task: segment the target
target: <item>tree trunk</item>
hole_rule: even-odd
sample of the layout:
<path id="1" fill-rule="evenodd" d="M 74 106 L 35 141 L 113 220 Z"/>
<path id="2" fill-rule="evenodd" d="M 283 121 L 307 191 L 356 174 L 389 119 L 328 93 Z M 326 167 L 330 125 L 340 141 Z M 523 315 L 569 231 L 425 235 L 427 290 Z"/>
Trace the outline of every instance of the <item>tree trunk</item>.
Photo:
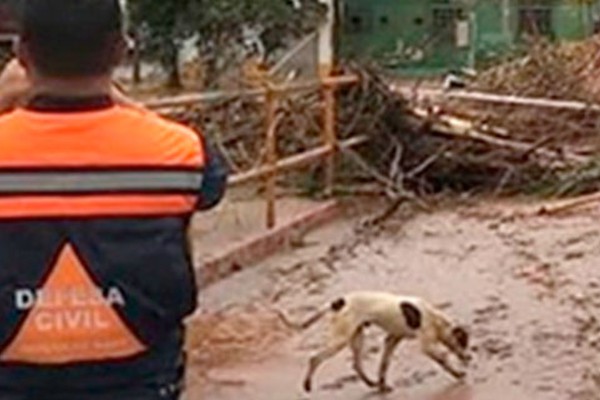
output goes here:
<path id="1" fill-rule="evenodd" d="M 166 66 L 168 73 L 167 87 L 170 89 L 178 90 L 183 88 L 180 71 L 179 64 L 179 50 L 175 42 L 171 41 L 168 46 L 167 50 L 166 59 Z"/>
<path id="2" fill-rule="evenodd" d="M 217 78 L 217 68 L 216 61 L 212 56 L 207 59 L 203 60 L 204 66 L 203 87 L 210 89 L 215 85 L 217 81 L 216 76 Z"/>
<path id="3" fill-rule="evenodd" d="M 142 74 L 141 70 L 142 66 L 141 63 L 142 63 L 141 59 L 140 46 L 139 42 L 136 37 L 134 45 L 132 58 L 133 70 L 133 77 L 132 75 L 134 85 L 139 85 L 142 80 Z"/>

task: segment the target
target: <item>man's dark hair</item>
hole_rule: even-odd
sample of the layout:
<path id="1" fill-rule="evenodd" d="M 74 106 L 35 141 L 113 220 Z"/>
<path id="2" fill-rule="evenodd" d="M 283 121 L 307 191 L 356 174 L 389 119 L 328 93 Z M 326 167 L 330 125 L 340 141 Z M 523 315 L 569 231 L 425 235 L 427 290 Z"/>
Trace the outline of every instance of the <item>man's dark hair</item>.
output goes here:
<path id="1" fill-rule="evenodd" d="M 31 56 L 35 69 L 43 75 L 60 78 L 86 77 L 107 74 L 111 69 L 115 61 L 114 52 L 122 34 L 123 14 L 118 0 L 22 0 L 19 8 L 20 38 Z"/>

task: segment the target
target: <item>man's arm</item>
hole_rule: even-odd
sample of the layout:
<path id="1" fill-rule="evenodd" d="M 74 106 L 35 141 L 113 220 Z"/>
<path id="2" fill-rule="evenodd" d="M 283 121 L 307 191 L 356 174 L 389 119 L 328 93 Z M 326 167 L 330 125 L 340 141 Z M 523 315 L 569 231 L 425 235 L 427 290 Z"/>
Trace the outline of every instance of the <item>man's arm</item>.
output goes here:
<path id="1" fill-rule="evenodd" d="M 223 158 L 209 142 L 203 137 L 205 158 L 205 162 L 202 185 L 200 189 L 199 200 L 196 208 L 200 211 L 207 211 L 217 206 L 221 201 L 225 195 L 229 173 L 228 168 Z"/>

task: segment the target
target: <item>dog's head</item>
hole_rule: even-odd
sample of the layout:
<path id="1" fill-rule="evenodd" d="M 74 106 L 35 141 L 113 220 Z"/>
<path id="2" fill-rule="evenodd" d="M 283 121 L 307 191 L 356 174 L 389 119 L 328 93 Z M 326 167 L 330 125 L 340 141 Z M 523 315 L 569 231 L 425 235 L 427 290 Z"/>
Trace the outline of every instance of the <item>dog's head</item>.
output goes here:
<path id="1" fill-rule="evenodd" d="M 461 326 L 455 325 L 449 327 L 443 335 L 444 339 L 443 338 L 444 343 L 460 360 L 466 364 L 470 362 L 471 358 L 469 354 L 469 346 L 470 338 L 467 329 Z"/>

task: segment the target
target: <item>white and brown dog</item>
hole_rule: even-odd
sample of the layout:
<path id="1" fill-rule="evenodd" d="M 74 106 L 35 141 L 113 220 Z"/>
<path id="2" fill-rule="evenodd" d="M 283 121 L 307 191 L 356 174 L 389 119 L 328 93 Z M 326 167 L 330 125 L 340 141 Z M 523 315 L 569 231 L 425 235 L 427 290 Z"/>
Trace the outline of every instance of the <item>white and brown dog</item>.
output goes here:
<path id="1" fill-rule="evenodd" d="M 305 330 L 326 316 L 330 315 L 330 339 L 328 346 L 310 358 L 309 367 L 303 386 L 306 391 L 311 391 L 313 375 L 322 363 L 336 355 L 348 345 L 353 351 L 353 366 L 361 380 L 370 387 L 376 387 L 383 391 L 392 390 L 385 381 L 392 354 L 403 339 L 419 339 L 423 352 L 456 378 L 461 379 L 465 377 L 466 373 L 453 367 L 450 358 L 452 352 L 466 366 L 470 360 L 468 353 L 469 335 L 463 327 L 455 324 L 441 311 L 420 298 L 395 295 L 381 292 L 355 292 L 347 295 L 333 302 L 303 323 L 295 324 L 289 321 L 283 314 L 279 314 L 286 324 L 294 329 Z M 362 355 L 364 336 L 364 329 L 371 325 L 378 326 L 387 333 L 377 382 L 370 379 L 364 371 L 362 363 Z"/>

